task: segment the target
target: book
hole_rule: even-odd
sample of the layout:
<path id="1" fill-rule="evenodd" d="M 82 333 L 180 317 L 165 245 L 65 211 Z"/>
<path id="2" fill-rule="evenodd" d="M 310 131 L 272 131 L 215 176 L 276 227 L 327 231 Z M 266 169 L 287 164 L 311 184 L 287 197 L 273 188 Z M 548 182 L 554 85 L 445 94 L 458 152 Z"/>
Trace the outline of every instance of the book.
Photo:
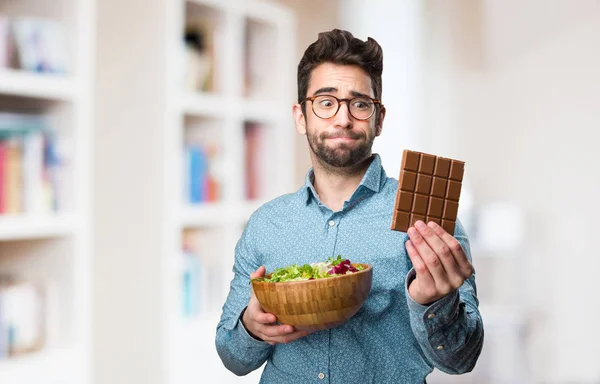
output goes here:
<path id="1" fill-rule="evenodd" d="M 0 214 L 3 214 L 6 210 L 5 206 L 6 202 L 6 194 L 5 190 L 8 188 L 5 185 L 5 178 L 6 180 L 5 171 L 5 165 L 7 161 L 8 146 L 6 142 L 0 140 Z"/>
<path id="2" fill-rule="evenodd" d="M 262 98 L 273 97 L 273 89 L 277 87 L 272 81 L 273 77 L 272 72 L 276 63 L 273 62 L 272 57 L 269 50 L 276 48 L 276 42 L 274 32 L 268 25 L 252 21 L 246 23 L 244 42 L 244 96 L 252 98 Z"/>
<path id="3" fill-rule="evenodd" d="M 20 213 L 37 214 L 48 213 L 59 209 L 61 177 L 65 165 L 63 159 L 64 155 L 59 153 L 58 140 L 42 116 L 0 113 L 0 214 L 15 214 Z"/>
<path id="4" fill-rule="evenodd" d="M 38 72 L 64 73 L 68 71 L 67 46 L 65 32 L 63 27 L 59 22 L 49 19 L 30 17 L 19 17 L 12 20 L 11 25 L 14 38 L 18 64 L 18 68 L 29 71 Z"/>
<path id="5" fill-rule="evenodd" d="M 44 154 L 44 139 L 42 131 L 37 130 L 23 137 L 22 169 L 23 211 L 32 214 L 39 214 L 49 211 L 50 205 L 45 203 L 44 198 Z"/>
<path id="6" fill-rule="evenodd" d="M 12 357 L 40 350 L 44 344 L 45 323 L 44 318 L 44 306 L 42 289 L 37 285 L 31 282 L 19 282 L 0 285 L 0 358 Z"/>
<path id="7" fill-rule="evenodd" d="M 3 167 L 4 167 L 3 174 L 4 178 L 2 183 L 4 189 L 3 194 L 4 200 L 3 204 L 4 214 L 16 214 L 22 212 L 22 197 L 21 193 L 22 187 L 22 164 L 21 160 L 22 146 L 21 142 L 16 138 L 12 138 L 6 141 L 6 150 Z"/>
<path id="8" fill-rule="evenodd" d="M 261 197 L 261 165 L 260 158 L 261 144 L 260 140 L 262 128 L 260 124 L 250 122 L 246 122 L 244 131 L 245 147 L 245 198 L 251 200 Z"/>
<path id="9" fill-rule="evenodd" d="M 199 203 L 206 200 L 206 192 L 205 183 L 207 172 L 207 157 L 202 147 L 194 145 L 190 145 L 187 149 L 188 153 L 189 171 L 188 177 L 189 193 L 189 201 L 192 203 Z"/>
<path id="10" fill-rule="evenodd" d="M 0 14 L 0 69 L 9 67 L 9 20 L 7 16 Z"/>
<path id="11" fill-rule="evenodd" d="M 194 204 L 219 201 L 221 195 L 221 173 L 220 154 L 217 144 L 202 144 L 195 142 L 192 144 L 187 144 L 185 148 L 184 163 L 184 201 Z"/>
<path id="12" fill-rule="evenodd" d="M 216 28 L 213 21 L 205 18 L 193 19 L 187 21 L 184 36 L 185 78 L 184 82 L 186 90 L 192 91 L 211 92 L 215 91 L 214 77 L 215 64 L 214 66 L 215 32 Z"/>

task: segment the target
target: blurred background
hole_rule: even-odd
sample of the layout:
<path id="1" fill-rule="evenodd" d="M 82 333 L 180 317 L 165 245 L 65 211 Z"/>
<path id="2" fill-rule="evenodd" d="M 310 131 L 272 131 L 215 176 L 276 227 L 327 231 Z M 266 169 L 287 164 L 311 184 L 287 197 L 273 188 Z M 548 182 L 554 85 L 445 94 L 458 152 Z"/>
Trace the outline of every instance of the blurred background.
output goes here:
<path id="1" fill-rule="evenodd" d="M 456 377 L 434 371 L 428 383 L 600 383 L 600 303 L 598 233 L 600 175 L 597 147 L 600 135 L 600 0 L 370 0 L 0 0 L 0 384 L 98 384 L 258 383 L 260 370 L 240 379 L 224 369 L 214 349 L 215 329 L 232 275 L 233 249 L 251 213 L 266 200 L 299 188 L 310 165 L 306 138 L 296 134 L 290 109 L 296 98 L 296 66 L 304 51 L 320 32 L 342 27 L 362 39 L 373 36 L 384 49 L 383 101 L 388 110 L 383 133 L 375 144 L 389 176 L 398 177 L 402 149 L 413 149 L 467 162 L 459 215 L 469 234 L 485 331 L 485 347 L 473 373 Z"/>

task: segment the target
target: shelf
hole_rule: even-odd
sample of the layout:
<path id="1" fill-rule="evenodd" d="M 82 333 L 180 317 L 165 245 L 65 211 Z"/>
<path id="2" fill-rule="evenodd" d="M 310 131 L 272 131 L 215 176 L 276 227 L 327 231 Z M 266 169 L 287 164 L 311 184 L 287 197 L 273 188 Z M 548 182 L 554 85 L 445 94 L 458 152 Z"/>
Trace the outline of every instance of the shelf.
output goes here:
<path id="1" fill-rule="evenodd" d="M 275 100 L 269 100 L 253 98 L 249 98 L 242 102 L 242 118 L 247 121 L 265 122 L 269 123 L 272 122 L 274 123 L 288 117 L 292 121 L 291 105 L 283 104 L 279 101 Z"/>
<path id="2" fill-rule="evenodd" d="M 185 0 L 186 3 L 199 5 L 213 8 L 218 9 L 224 11 L 233 6 L 234 5 L 229 2 L 221 0 Z"/>
<path id="3" fill-rule="evenodd" d="M 288 116 L 291 121 L 291 106 L 284 104 L 276 100 L 269 100 L 253 98 L 246 99 L 234 98 L 228 98 L 217 94 L 197 93 L 189 92 L 183 94 L 180 99 L 179 106 L 181 113 L 188 116 L 211 117 L 223 117 L 224 115 L 235 116 L 248 121 L 267 122 L 267 123 L 280 121 Z"/>
<path id="4" fill-rule="evenodd" d="M 69 350 L 48 350 L 34 353 L 30 355 L 12 358 L 4 360 L 0 360 L 0 381 L 3 384 L 30 384 L 49 383 L 53 384 L 58 383 L 74 383 L 72 378 L 77 376 L 73 374 L 79 364 L 73 360 L 74 354 Z"/>
<path id="5" fill-rule="evenodd" d="M 234 249 L 250 216 L 263 204 L 283 191 L 291 191 L 289 176 L 293 171 L 293 120 L 292 111 L 294 62 L 294 14 L 288 7 L 264 1 L 246 0 L 186 0 L 172 9 L 170 41 L 172 54 L 168 56 L 172 77 L 166 101 L 169 119 L 165 127 L 165 141 L 167 145 L 164 158 L 170 168 L 182 171 L 167 173 L 165 180 L 168 190 L 164 201 L 168 214 L 167 239 L 169 248 L 163 256 L 168 264 L 163 281 L 171 315 L 165 331 L 168 348 L 158 346 L 155 350 L 166 350 L 168 377 L 164 383 L 231 382 L 233 375 L 223 365 L 214 347 L 215 334 L 222 306 L 225 301 L 232 275 Z M 209 93 L 181 85 L 181 76 L 175 76 L 181 66 L 181 34 L 189 24 L 205 22 L 214 40 L 214 86 Z M 185 248 L 200 259 L 205 288 L 200 290 L 199 314 L 192 318 L 182 318 L 181 304 L 185 294 L 181 288 L 182 252 Z M 196 198 L 192 187 L 196 171 L 191 166 L 194 159 L 186 156 L 191 145 L 204 148 L 209 156 L 209 172 L 213 172 L 219 186 L 218 201 L 211 197 Z M 249 150 L 249 140 L 255 139 L 256 167 L 258 192 L 250 194 L 248 186 Z M 235 380 L 254 384 L 260 380 L 261 368 Z M 248 135 L 248 126 L 256 127 L 256 136 Z M 192 198 L 204 202 L 191 204 Z M 247 196 L 259 197 L 250 201 Z"/>
<path id="6" fill-rule="evenodd" d="M 183 94 L 180 101 L 180 107 L 181 113 L 190 116 L 210 116 L 217 117 L 222 116 L 227 110 L 231 110 L 231 106 L 227 99 L 219 95 L 215 94 L 197 93 L 189 92 Z"/>
<path id="7" fill-rule="evenodd" d="M 7 69 L 0 69 L 0 94 L 54 100 L 69 101 L 74 99 L 76 95 L 76 85 L 74 80 L 70 76 L 52 74 L 36 73 Z"/>
<path id="8" fill-rule="evenodd" d="M 28 193 L 32 193 L 36 201 L 31 204 L 31 209 L 3 211 L 0 215 L 0 274 L 10 281 L 33 285 L 40 291 L 42 308 L 32 311 L 16 297 L 18 305 L 2 307 L 4 317 L 14 318 L 14 328 L 28 333 L 29 319 L 42 326 L 44 349 L 0 360 L 0 384 L 91 384 L 93 295 L 92 278 L 92 192 L 95 186 L 92 172 L 94 101 L 96 50 L 96 18 L 95 1 L 91 0 L 25 1 L 0 1 L 0 13 L 5 16 L 15 32 L 7 41 L 11 47 L 9 61 L 14 68 L 0 67 L 0 112 L 41 121 L 40 127 L 30 128 L 25 122 L 6 127 L 24 134 L 31 130 L 47 130 L 57 141 L 44 147 L 49 150 L 40 154 L 38 137 L 34 138 L 31 155 L 19 136 L 15 142 L 20 148 L 12 163 L 21 170 L 16 176 L 19 185 L 15 192 L 19 194 L 25 208 L 29 208 Z M 28 167 L 31 161 L 39 165 L 40 155 L 47 155 L 60 161 L 59 168 L 51 167 L 42 186 L 38 167 Z M 38 72 L 33 69 L 66 67 L 68 71 Z M 58 212 L 52 208 L 48 199 L 62 203 Z"/>
<path id="9" fill-rule="evenodd" d="M 58 214 L 56 215 L 33 216 L 23 215 L 10 215 L 0 216 L 0 241 L 12 240 L 37 239 L 67 236 L 73 233 L 75 229 L 75 220 L 72 214 Z"/>
<path id="10" fill-rule="evenodd" d="M 183 207 L 181 217 L 181 228 L 198 227 L 204 227 L 219 226 L 231 224 L 242 224 L 246 222 L 254 211 L 262 205 L 265 201 L 250 201 L 238 203 L 225 203 L 221 202 L 213 203 L 206 203 L 195 205 L 188 205 Z"/>
<path id="11" fill-rule="evenodd" d="M 280 5 L 263 1 L 258 2 L 254 2 L 251 4 L 241 4 L 245 5 L 245 16 L 255 21 L 267 24 L 275 24 L 288 25 L 293 19 L 290 15 L 290 11 Z"/>

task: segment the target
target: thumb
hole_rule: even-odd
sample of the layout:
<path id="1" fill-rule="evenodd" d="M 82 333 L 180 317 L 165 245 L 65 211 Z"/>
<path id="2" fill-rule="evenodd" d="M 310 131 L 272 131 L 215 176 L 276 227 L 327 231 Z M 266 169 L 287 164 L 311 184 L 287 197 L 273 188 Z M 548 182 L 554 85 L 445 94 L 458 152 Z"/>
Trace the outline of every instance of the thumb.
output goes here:
<path id="1" fill-rule="evenodd" d="M 255 272 L 251 273 L 250 278 L 252 279 L 262 277 L 265 273 L 266 270 L 264 266 L 260 266 Z"/>
<path id="2" fill-rule="evenodd" d="M 262 277 L 265 273 L 266 269 L 264 266 L 260 266 L 255 272 L 251 273 L 250 277 L 251 281 L 253 279 Z M 255 298 L 255 294 L 252 284 L 251 286 L 251 300 L 250 300 L 252 303 L 252 299 Z"/>

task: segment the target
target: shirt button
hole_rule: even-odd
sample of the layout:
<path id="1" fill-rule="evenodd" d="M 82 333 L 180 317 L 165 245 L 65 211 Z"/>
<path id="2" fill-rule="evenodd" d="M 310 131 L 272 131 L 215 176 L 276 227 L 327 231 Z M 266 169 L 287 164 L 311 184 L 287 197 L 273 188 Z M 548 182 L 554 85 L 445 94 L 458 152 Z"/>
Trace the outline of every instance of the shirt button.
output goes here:
<path id="1" fill-rule="evenodd" d="M 433 319 L 436 315 L 435 313 L 431 313 L 427 316 L 428 318 L 429 319 Z"/>
<path id="2" fill-rule="evenodd" d="M 321 373 L 318 374 L 318 378 L 320 379 L 324 379 L 325 375 L 325 374 L 321 372 Z"/>
<path id="3" fill-rule="evenodd" d="M 442 345 L 438 345 L 436 349 L 439 350 L 443 350 L 444 348 L 444 346 Z"/>
<path id="4" fill-rule="evenodd" d="M 330 227 L 333 227 L 335 224 L 336 223 L 332 220 L 330 220 L 328 224 L 329 224 Z"/>

